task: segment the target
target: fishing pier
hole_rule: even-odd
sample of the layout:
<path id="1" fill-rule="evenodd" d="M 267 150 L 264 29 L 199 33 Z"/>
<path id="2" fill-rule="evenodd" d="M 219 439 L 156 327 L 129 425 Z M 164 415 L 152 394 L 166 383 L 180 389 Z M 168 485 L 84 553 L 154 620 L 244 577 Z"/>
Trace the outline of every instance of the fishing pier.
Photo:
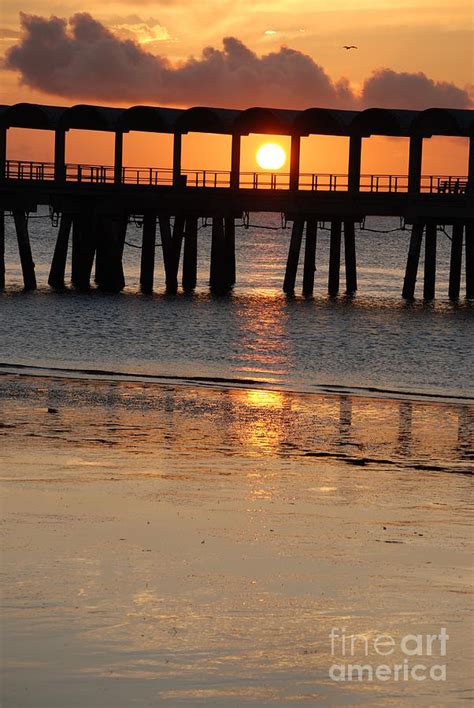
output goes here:
<path id="1" fill-rule="evenodd" d="M 421 250 L 424 243 L 423 298 L 430 301 L 435 295 L 438 227 L 452 226 L 448 297 L 458 299 L 464 261 L 466 298 L 474 298 L 474 111 L 435 108 L 419 111 L 372 108 L 360 112 L 314 108 L 298 111 L 257 108 L 237 110 L 196 107 L 184 110 L 143 106 L 120 109 L 86 105 L 59 107 L 23 103 L 0 108 L 0 288 L 5 288 L 5 212 L 13 215 L 25 290 L 37 287 L 28 227 L 28 214 L 45 204 L 57 218 L 59 229 L 48 281 L 53 289 L 63 290 L 69 250 L 71 254 L 71 282 L 77 289 L 88 290 L 95 261 L 95 283 L 103 290 L 117 292 L 125 287 L 122 259 L 127 225 L 132 217 L 143 222 L 140 281 L 143 293 L 154 290 L 156 238 L 160 232 L 166 292 L 178 291 L 180 271 L 183 291 L 192 291 L 196 284 L 199 219 L 204 217 L 212 222 L 209 284 L 214 293 L 227 293 L 236 282 L 235 223 L 251 212 L 278 212 L 292 225 L 283 291 L 293 295 L 303 245 L 303 295 L 313 295 L 319 222 L 330 223 L 330 247 L 327 290 L 334 297 L 340 290 L 342 252 L 344 256 L 345 292 L 350 295 L 357 291 L 356 224 L 370 216 L 397 216 L 412 227 L 401 296 L 414 299 Z M 289 173 L 247 173 L 241 171 L 241 137 L 252 134 L 289 136 L 291 143 Z M 340 175 L 300 172 L 301 138 L 312 135 L 343 136 L 350 142 L 347 170 Z M 406 175 L 361 175 L 362 143 L 372 135 L 409 138 L 408 170 Z M 182 170 L 182 136 L 192 132 L 231 136 L 230 171 Z M 467 175 L 422 175 L 423 140 L 437 135 L 468 138 L 469 146 Z M 170 134 L 173 141 L 173 160 L 170 169 L 124 167 L 123 162 L 123 136 L 131 131 Z M 72 129 L 100 131 L 114 134 L 114 165 L 68 164 L 65 159 L 67 132 Z M 11 127 L 54 132 L 54 160 L 48 162 L 7 159 L 8 132 Z"/>

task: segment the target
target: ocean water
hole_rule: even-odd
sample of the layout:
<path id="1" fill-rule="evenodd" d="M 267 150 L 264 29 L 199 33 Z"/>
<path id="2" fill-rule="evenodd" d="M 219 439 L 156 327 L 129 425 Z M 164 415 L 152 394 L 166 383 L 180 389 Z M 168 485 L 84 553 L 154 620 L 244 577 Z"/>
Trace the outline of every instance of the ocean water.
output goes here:
<path id="1" fill-rule="evenodd" d="M 402 230 L 398 219 L 370 219 L 356 232 L 359 288 L 355 298 L 327 297 L 328 223 L 318 229 L 317 264 L 314 299 L 301 297 L 302 263 L 298 275 L 296 297 L 287 299 L 281 291 L 291 228 L 283 228 L 279 214 L 251 214 L 251 228 L 237 227 L 237 282 L 232 293 L 224 297 L 211 296 L 208 285 L 210 227 L 202 223 L 198 236 L 198 284 L 194 296 L 164 294 L 164 275 L 158 235 L 154 294 L 148 297 L 139 293 L 139 273 L 141 230 L 139 225 L 129 224 L 124 256 L 126 291 L 116 296 L 97 291 L 53 293 L 46 284 L 57 232 L 44 209 L 30 216 L 30 232 L 39 288 L 34 292 L 24 294 L 12 218 L 6 217 L 6 289 L 0 296 L 0 362 L 7 371 L 21 365 L 80 375 L 93 371 L 209 383 L 221 382 L 304 391 L 336 391 L 473 399 L 472 377 L 473 304 L 462 297 L 456 305 L 447 300 L 450 236 L 441 230 L 438 239 L 437 296 L 433 303 L 404 303 L 401 294 L 410 230 Z M 344 271 L 341 267 L 341 294 L 344 290 Z M 423 283 L 419 281 L 417 292 L 421 298 Z M 418 276 L 422 282 L 423 258 Z"/>

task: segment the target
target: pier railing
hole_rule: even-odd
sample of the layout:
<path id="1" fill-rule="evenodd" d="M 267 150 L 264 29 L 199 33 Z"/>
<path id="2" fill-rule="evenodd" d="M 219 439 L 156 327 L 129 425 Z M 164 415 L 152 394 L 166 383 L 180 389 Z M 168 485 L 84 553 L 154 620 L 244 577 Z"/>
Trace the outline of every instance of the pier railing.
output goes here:
<path id="1" fill-rule="evenodd" d="M 19 181 L 55 181 L 55 165 L 51 162 L 8 160 L 5 164 L 5 179 Z M 123 167 L 121 173 L 121 184 L 128 185 L 155 186 L 173 186 L 173 170 L 168 168 L 146 167 Z M 115 184 L 115 174 L 113 166 L 67 163 L 64 168 L 66 182 L 93 184 Z M 359 191 L 373 193 L 406 193 L 408 189 L 408 175 L 376 174 L 361 174 Z M 180 174 L 180 185 L 184 187 L 217 189 L 230 187 L 230 172 L 215 170 L 183 170 Z M 300 173 L 299 178 L 299 189 L 309 191 L 348 191 L 348 175 L 333 173 Z M 290 175 L 286 173 L 254 172 L 241 172 L 239 186 L 243 189 L 289 190 Z M 462 194 L 466 191 L 467 177 L 447 175 L 422 175 L 420 182 L 420 192 L 438 194 Z"/>

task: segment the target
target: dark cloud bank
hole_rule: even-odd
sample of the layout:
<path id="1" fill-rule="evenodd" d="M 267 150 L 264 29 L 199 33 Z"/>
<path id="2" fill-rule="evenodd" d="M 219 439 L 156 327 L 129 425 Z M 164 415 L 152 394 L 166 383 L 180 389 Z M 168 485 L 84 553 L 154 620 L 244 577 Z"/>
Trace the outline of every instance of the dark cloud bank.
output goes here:
<path id="1" fill-rule="evenodd" d="M 334 82 L 310 56 L 286 47 L 259 57 L 233 36 L 223 39 L 223 50 L 207 47 L 198 58 L 191 57 L 181 65 L 174 66 L 165 58 L 151 54 L 132 41 L 120 39 L 88 14 L 76 14 L 68 21 L 55 17 L 48 19 L 21 13 L 22 31 L 21 40 L 7 52 L 3 67 L 19 72 L 23 84 L 50 94 L 73 100 L 181 105 L 213 105 L 239 108 L 254 105 L 294 108 L 313 106 L 348 108 L 380 106 L 420 109 L 433 106 L 463 108 L 470 107 L 471 103 L 467 92 L 448 82 L 435 82 L 422 73 L 398 73 L 389 69 L 378 69 L 364 83 L 360 95 L 354 95 L 346 79 Z"/>

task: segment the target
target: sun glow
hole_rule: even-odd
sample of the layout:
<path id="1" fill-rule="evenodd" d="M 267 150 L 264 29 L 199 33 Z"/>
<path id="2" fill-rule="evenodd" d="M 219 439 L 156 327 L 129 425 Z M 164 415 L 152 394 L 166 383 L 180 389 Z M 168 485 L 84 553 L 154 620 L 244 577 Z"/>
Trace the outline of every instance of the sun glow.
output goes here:
<path id="1" fill-rule="evenodd" d="M 286 154 L 283 148 L 279 145 L 275 143 L 266 143 L 259 148 L 256 154 L 256 159 L 259 166 L 264 169 L 269 170 L 278 170 L 286 163 Z"/>

